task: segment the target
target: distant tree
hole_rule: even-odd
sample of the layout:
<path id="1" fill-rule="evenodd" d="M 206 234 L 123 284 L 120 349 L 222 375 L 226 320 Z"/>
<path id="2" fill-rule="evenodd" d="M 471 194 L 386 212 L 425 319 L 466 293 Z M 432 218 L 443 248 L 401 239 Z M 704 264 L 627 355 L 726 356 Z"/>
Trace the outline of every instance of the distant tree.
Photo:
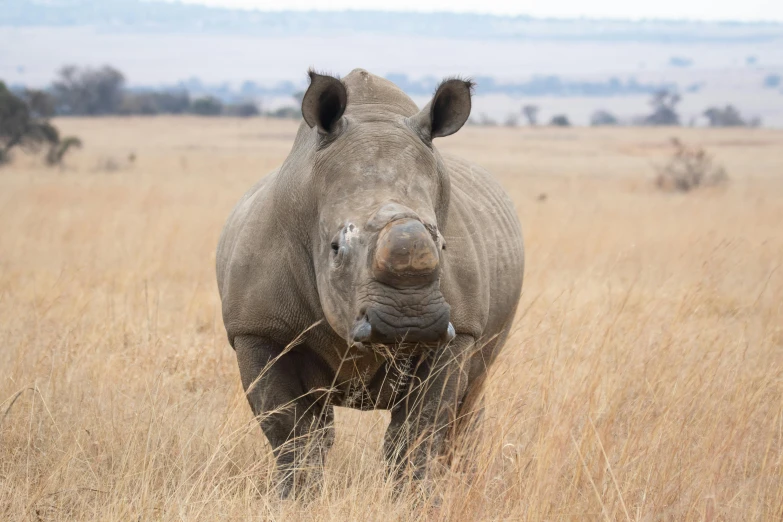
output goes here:
<path id="1" fill-rule="evenodd" d="M 172 90 L 172 91 L 155 92 L 155 101 L 160 113 L 171 114 L 185 114 L 190 108 L 190 103 L 191 103 L 189 94 L 185 91 Z"/>
<path id="2" fill-rule="evenodd" d="M 676 126 L 680 125 L 680 118 L 676 110 L 676 106 L 681 100 L 680 95 L 675 92 L 665 89 L 657 91 L 653 95 L 650 104 L 653 108 L 653 113 L 644 118 L 643 123 L 647 125 L 662 126 Z"/>
<path id="3" fill-rule="evenodd" d="M 41 147 L 48 146 L 47 163 L 52 164 L 60 164 L 67 151 L 74 145 L 76 138 L 67 138 L 61 141 L 57 129 L 45 119 L 35 117 L 29 106 L 21 99 L 8 90 L 3 82 L 0 82 L 0 164 L 9 162 L 11 150 L 17 147 L 36 153 Z M 50 154 L 52 162 L 48 161 Z"/>
<path id="4" fill-rule="evenodd" d="M 228 116 L 247 117 L 259 116 L 260 111 L 257 105 L 251 102 L 243 102 L 243 103 L 228 105 L 224 107 L 224 114 Z"/>
<path id="5" fill-rule="evenodd" d="M 559 115 L 554 115 L 550 121 L 550 125 L 552 126 L 567 127 L 571 125 L 569 120 L 566 115 L 561 114 Z"/>
<path id="6" fill-rule="evenodd" d="M 533 126 L 537 125 L 537 121 L 539 110 L 539 106 L 527 104 L 522 109 L 522 113 L 525 117 L 529 125 Z"/>
<path id="7" fill-rule="evenodd" d="M 611 113 L 605 110 L 597 110 L 591 115 L 590 122 L 590 126 L 608 126 L 617 125 L 619 122 L 617 118 Z"/>
<path id="8" fill-rule="evenodd" d="M 56 107 L 56 101 L 52 95 L 45 91 L 33 89 L 25 89 L 23 93 L 22 98 L 30 110 L 33 118 L 49 118 L 55 115 Z"/>
<path id="9" fill-rule="evenodd" d="M 223 110 L 223 105 L 218 99 L 211 96 L 195 99 L 191 105 L 191 112 L 198 115 L 205 116 L 216 116 L 221 114 Z"/>
<path id="10" fill-rule="evenodd" d="M 709 120 L 709 126 L 714 127 L 747 126 L 747 124 L 738 111 L 732 105 L 728 105 L 722 109 L 719 107 L 711 107 L 704 111 L 703 115 Z"/>
<path id="11" fill-rule="evenodd" d="M 728 127 L 743 126 L 756 127 L 761 125 L 761 120 L 758 118 L 751 118 L 749 121 L 742 117 L 738 110 L 731 105 L 728 105 L 723 108 L 717 107 L 711 107 L 704 111 L 703 115 L 708 119 L 710 127 Z"/>
<path id="12" fill-rule="evenodd" d="M 53 84 L 53 94 L 56 100 L 58 113 L 70 115 L 101 115 L 117 113 L 122 102 L 123 95 L 124 77 L 121 72 L 109 66 L 105 66 L 97 69 L 87 68 L 81 69 L 75 66 L 66 66 L 59 71 L 58 78 Z"/>
<path id="13" fill-rule="evenodd" d="M 783 81 L 780 75 L 776 74 L 768 74 L 764 79 L 764 87 L 769 88 L 776 88 L 780 86 Z"/>
<path id="14" fill-rule="evenodd" d="M 126 93 L 123 97 L 121 104 L 118 110 L 119 113 L 125 115 L 152 115 L 157 114 L 160 112 L 154 96 L 150 93 Z"/>
<path id="15" fill-rule="evenodd" d="M 149 91 L 147 92 L 141 92 L 125 93 L 119 111 L 122 114 L 182 114 L 188 112 L 190 105 L 190 98 L 187 92 L 183 91 Z"/>

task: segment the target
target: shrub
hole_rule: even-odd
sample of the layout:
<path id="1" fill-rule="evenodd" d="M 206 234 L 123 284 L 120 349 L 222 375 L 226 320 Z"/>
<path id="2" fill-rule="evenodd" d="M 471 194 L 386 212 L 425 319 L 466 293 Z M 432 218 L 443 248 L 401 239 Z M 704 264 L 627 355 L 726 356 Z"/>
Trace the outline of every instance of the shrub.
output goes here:
<path id="1" fill-rule="evenodd" d="M 725 108 L 713 107 L 708 108 L 703 114 L 709 121 L 709 126 L 714 127 L 747 126 L 747 124 L 738 111 L 732 105 L 727 105 Z"/>
<path id="2" fill-rule="evenodd" d="M 223 104 L 218 99 L 211 96 L 204 97 L 194 100 L 190 108 L 192 113 L 203 116 L 219 116 L 223 111 Z"/>
<path id="3" fill-rule="evenodd" d="M 665 165 L 656 167 L 657 173 L 655 180 L 656 185 L 660 190 L 687 192 L 699 187 L 720 185 L 728 182 L 728 176 L 723 166 L 714 165 L 712 156 L 700 147 L 688 147 L 675 137 L 670 139 L 674 150 L 669 160 Z"/>
<path id="4" fill-rule="evenodd" d="M 550 125 L 552 126 L 567 127 L 571 125 L 569 120 L 566 115 L 561 114 L 559 115 L 554 115 L 550 121 Z"/>
<path id="5" fill-rule="evenodd" d="M 188 93 L 183 91 L 150 91 L 146 92 L 133 92 L 124 94 L 121 105 L 119 109 L 120 114 L 132 115 L 139 114 L 145 115 L 164 114 L 182 114 L 187 112 L 190 108 L 190 99 Z"/>
<path id="6" fill-rule="evenodd" d="M 228 116 L 245 117 L 251 117 L 260 115 L 260 111 L 256 104 L 249 102 L 244 102 L 237 104 L 227 105 L 224 110 L 224 114 Z"/>
<path id="7" fill-rule="evenodd" d="M 612 114 L 605 110 L 599 110 L 594 112 L 591 116 L 590 121 L 590 126 L 606 126 L 617 125 L 619 122 L 617 118 Z"/>

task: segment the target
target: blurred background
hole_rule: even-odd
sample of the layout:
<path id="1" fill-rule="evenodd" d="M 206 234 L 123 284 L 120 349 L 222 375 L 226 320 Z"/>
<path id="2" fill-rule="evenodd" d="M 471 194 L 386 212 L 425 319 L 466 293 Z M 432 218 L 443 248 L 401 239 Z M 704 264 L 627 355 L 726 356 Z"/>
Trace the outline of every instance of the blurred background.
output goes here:
<path id="1" fill-rule="evenodd" d="M 50 97 L 48 110 L 69 115 L 182 113 L 252 115 L 258 112 L 278 117 L 296 117 L 297 100 L 305 88 L 307 67 L 343 75 L 358 66 L 396 82 L 421 105 L 444 75 L 471 76 L 478 84 L 472 122 L 481 125 L 572 124 L 678 124 L 690 126 L 761 125 L 783 127 L 783 12 L 780 2 L 753 0 L 745 2 L 675 1 L 625 3 L 608 0 L 586 3 L 573 0 L 546 2 L 491 0 L 480 2 L 431 0 L 396 2 L 363 2 L 359 0 L 275 2 L 256 0 L 170 2 L 158 0 L 4 0 L 0 16 L 0 77 L 14 93 L 43 89 Z M 663 91 L 674 97 L 659 98 Z"/>
<path id="2" fill-rule="evenodd" d="M 780 0 L 534 1 L 398 0 L 394 2 L 318 1 L 0 0 L 0 520 L 307 520 L 332 521 L 615 520 L 782 520 L 783 505 L 783 4 Z M 389 414 L 336 408 L 336 442 L 325 464 L 324 483 L 308 503 L 277 502 L 272 481 L 273 455 L 244 397 L 234 352 L 227 343 L 215 278 L 215 248 L 226 217 L 247 189 L 286 160 L 301 123 L 300 105 L 309 67 L 343 76 L 359 66 L 395 82 L 423 107 L 444 75 L 472 77 L 477 84 L 470 124 L 435 143 L 437 149 L 483 166 L 501 183 L 515 205 L 525 237 L 525 281 L 514 329 L 487 379 L 485 424 L 459 457 L 423 498 L 414 482 L 398 489 L 385 475 L 381 445 Z"/>

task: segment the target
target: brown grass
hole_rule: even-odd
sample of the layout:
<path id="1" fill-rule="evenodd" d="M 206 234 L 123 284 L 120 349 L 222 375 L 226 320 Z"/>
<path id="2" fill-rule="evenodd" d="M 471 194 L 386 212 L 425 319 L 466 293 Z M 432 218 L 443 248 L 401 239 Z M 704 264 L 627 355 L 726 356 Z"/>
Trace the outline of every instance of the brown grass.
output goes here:
<path id="1" fill-rule="evenodd" d="M 383 477 L 380 444 L 388 414 L 338 410 L 337 441 L 327 462 L 324 491 L 309 502 L 276 501 L 268 491 L 271 452 L 242 395 L 234 355 L 224 336 L 212 264 L 217 237 L 229 209 L 249 185 L 284 159 L 296 128 L 287 122 L 157 118 L 57 121 L 65 133 L 80 135 L 86 147 L 65 161 L 71 166 L 61 174 L 25 157 L 0 172 L 0 520 L 583 520 L 781 520 L 783 516 L 783 206 L 783 132 L 755 130 L 684 130 L 677 135 L 716 154 L 733 178 L 729 187 L 686 195 L 659 194 L 654 190 L 652 164 L 665 156 L 670 130 L 588 129 L 467 129 L 440 144 L 493 170 L 515 199 L 526 236 L 527 274 L 517 328 L 491 375 L 487 392 L 488 418 L 473 451 L 475 470 L 448 472 L 435 486 L 440 505 L 395 496 Z M 108 172 L 99 167 L 111 158 L 124 168 Z"/>

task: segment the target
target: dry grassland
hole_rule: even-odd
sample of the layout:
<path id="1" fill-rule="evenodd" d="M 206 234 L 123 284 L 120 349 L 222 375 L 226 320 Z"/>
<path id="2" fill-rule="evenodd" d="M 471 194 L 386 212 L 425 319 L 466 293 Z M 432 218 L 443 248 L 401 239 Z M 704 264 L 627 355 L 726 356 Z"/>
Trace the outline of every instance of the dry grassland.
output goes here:
<path id="1" fill-rule="evenodd" d="M 86 147 L 69 158 L 66 171 L 49 170 L 25 156 L 0 173 L 0 520 L 709 520 L 779 520 L 783 519 L 783 193 L 783 132 L 765 130 L 465 129 L 439 146 L 481 163 L 494 172 L 515 200 L 527 241 L 526 281 L 516 329 L 493 371 L 487 390 L 488 418 L 471 453 L 476 466 L 447 472 L 428 501 L 396 496 L 384 478 L 380 445 L 388 414 L 338 409 L 337 440 L 327 462 L 324 490 L 308 502 L 277 501 L 268 489 L 271 452 L 242 394 L 235 358 L 223 331 L 213 266 L 217 236 L 232 205 L 256 179 L 279 164 L 288 152 L 296 129 L 293 123 L 258 120 L 139 119 L 58 120 L 64 133 L 81 135 Z M 733 180 L 726 188 L 677 196 L 652 189 L 653 163 L 664 161 L 672 133 L 714 152 Z"/>

